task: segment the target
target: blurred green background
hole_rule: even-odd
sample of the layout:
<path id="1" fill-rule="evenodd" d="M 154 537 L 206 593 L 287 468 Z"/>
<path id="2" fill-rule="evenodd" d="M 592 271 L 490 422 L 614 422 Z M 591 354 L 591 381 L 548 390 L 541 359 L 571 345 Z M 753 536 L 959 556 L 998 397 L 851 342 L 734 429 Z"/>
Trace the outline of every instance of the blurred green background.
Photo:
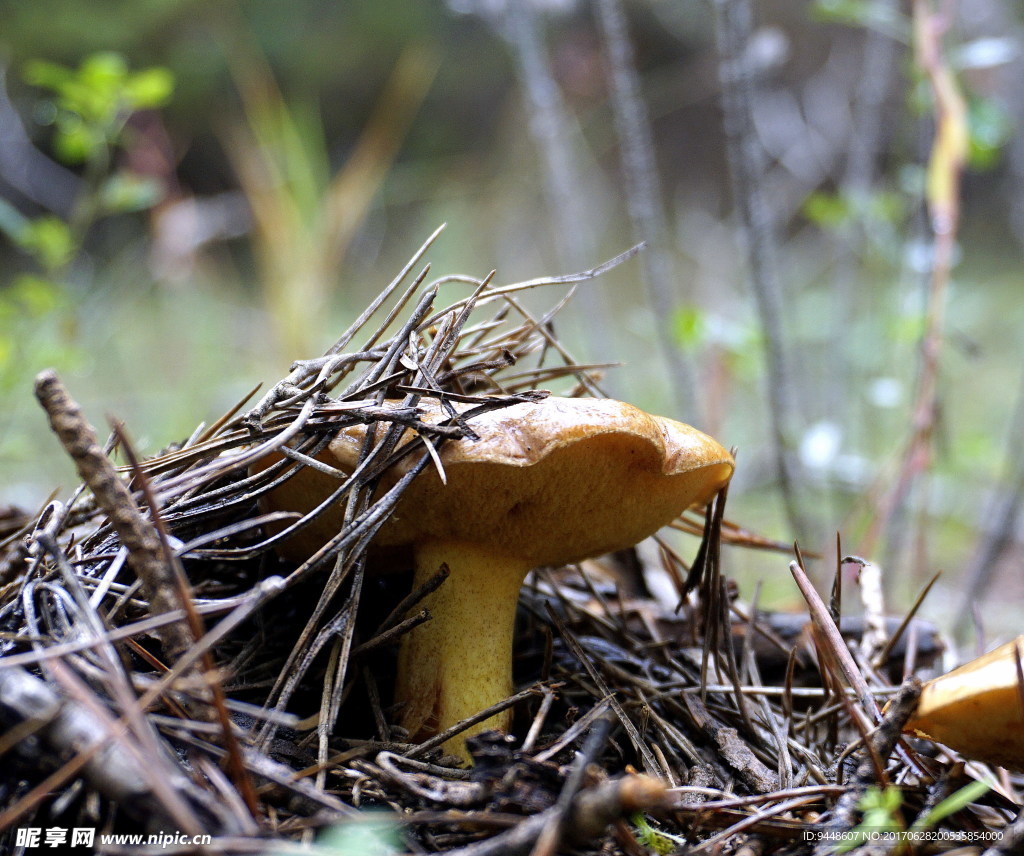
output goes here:
<path id="1" fill-rule="evenodd" d="M 77 481 L 32 400 L 32 378 L 54 365 L 95 423 L 122 418 L 141 449 L 150 454 L 219 416 L 258 381 L 276 381 L 294 359 L 321 354 L 441 222 L 448 226 L 428 255 L 433 275 L 497 273 L 498 283 L 588 269 L 645 238 L 647 253 L 580 289 L 558 320 L 558 334 L 581 362 L 622 362 L 604 378 L 609 394 L 696 424 L 740 450 L 729 517 L 772 538 L 822 552 L 819 580 L 831 574 L 837 530 L 848 553 L 867 547 L 887 571 L 894 607 L 903 609 L 935 570 L 945 574 L 925 613 L 949 625 L 981 594 L 986 626 L 1013 628 L 1022 591 L 1017 503 L 1024 481 L 1014 448 L 1022 426 L 1020 258 L 1024 164 L 1020 8 L 1009 2 L 964 0 L 942 35 L 942 63 L 964 99 L 969 146 L 955 264 L 947 289 L 929 470 L 889 513 L 883 506 L 910 438 L 933 259 L 925 169 L 934 136 L 935 109 L 904 5 L 880 0 L 780 0 L 760 4 L 740 57 L 753 78 L 754 100 L 745 140 L 764 162 L 755 184 L 764 201 L 780 287 L 782 336 L 791 368 L 788 442 L 803 521 L 793 522 L 780 498 L 765 372 L 765 332 L 752 289 L 724 136 L 714 10 L 732 2 L 459 0 L 413 3 L 394 0 L 215 2 L 139 0 L 90 4 L 40 0 L 5 6 L 0 55 L 5 71 L 0 121 L 0 501 L 34 511 L 58 484 L 65 494 Z M 766 579 L 765 599 L 784 606 L 796 600 L 783 556 L 732 550 L 728 569 L 745 579 Z M 528 298 L 541 311 L 563 294 L 553 289 Z M 637 173 L 628 158 L 647 151 L 654 167 Z"/>

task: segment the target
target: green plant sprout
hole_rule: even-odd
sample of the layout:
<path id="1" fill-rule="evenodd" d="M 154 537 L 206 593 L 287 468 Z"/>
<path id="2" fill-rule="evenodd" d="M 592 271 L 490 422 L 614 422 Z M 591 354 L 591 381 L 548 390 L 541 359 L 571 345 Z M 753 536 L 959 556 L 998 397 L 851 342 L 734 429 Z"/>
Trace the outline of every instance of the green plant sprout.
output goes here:
<path id="1" fill-rule="evenodd" d="M 944 820 L 979 799 L 992 788 L 991 784 L 982 780 L 975 780 L 966 785 L 943 800 L 916 820 L 911 827 L 911 832 L 921 832 L 932 829 Z"/>
<path id="2" fill-rule="evenodd" d="M 162 107 L 168 102 L 175 87 L 171 71 L 159 66 L 131 72 L 122 56 L 111 51 L 89 55 L 76 70 L 41 60 L 29 61 L 23 74 L 28 83 L 50 91 L 53 99 L 46 103 L 44 116 L 54 128 L 54 151 L 59 159 L 70 165 L 84 164 L 84 186 L 76 201 L 69 225 L 73 245 L 79 245 L 95 220 L 104 215 L 145 209 L 160 200 L 159 188 L 150 181 L 127 172 L 111 172 L 112 152 L 126 142 L 126 122 L 135 111 Z"/>
<path id="3" fill-rule="evenodd" d="M 16 274 L 0 294 L 0 392 L 11 388 L 20 381 L 18 366 L 58 363 L 68 368 L 80 359 L 75 343 L 74 303 L 66 286 L 72 265 L 81 253 L 89 230 L 102 217 L 146 209 L 160 201 L 162 190 L 156 182 L 124 170 L 112 170 L 114 152 L 129 142 L 127 122 L 133 112 L 165 105 L 175 87 L 171 72 L 159 67 L 132 72 L 119 54 L 106 52 L 88 56 L 76 70 L 41 60 L 29 61 L 23 70 L 26 81 L 51 93 L 36 112 L 54 129 L 53 150 L 57 158 L 70 166 L 82 166 L 81 182 L 68 220 L 49 214 L 30 218 L 0 198 L 0 233 L 30 258 L 36 270 Z"/>
<path id="4" fill-rule="evenodd" d="M 165 105 L 173 92 L 174 78 L 167 69 L 155 67 L 131 73 L 122 55 L 104 51 L 87 57 L 77 69 L 70 69 L 51 62 L 36 60 L 25 64 L 24 77 L 28 83 L 51 91 L 55 95 L 49 115 L 56 130 L 55 149 L 59 158 L 67 163 L 84 163 L 120 144 L 126 120 L 136 110 L 157 108 Z"/>
<path id="5" fill-rule="evenodd" d="M 857 806 L 862 813 L 862 821 L 844 839 L 836 844 L 835 853 L 842 854 L 872 840 L 881 834 L 893 834 L 903 832 L 906 827 L 900 813 L 902 802 L 902 792 L 896 787 L 881 788 L 874 786 L 868 788 Z"/>
<path id="6" fill-rule="evenodd" d="M 873 787 L 868 788 L 858 806 L 862 813 L 862 822 L 852 830 L 852 834 L 836 845 L 835 853 L 841 854 L 880 837 L 895 836 L 898 845 L 910 844 L 951 816 L 970 805 L 992 788 L 990 784 L 980 780 L 975 780 L 957 791 L 917 818 L 908 829 L 901 815 L 903 797 L 900 788 L 890 786 L 885 788 Z"/>
<path id="7" fill-rule="evenodd" d="M 635 813 L 630 819 L 637 841 L 644 847 L 661 856 L 665 856 L 681 847 L 685 847 L 687 843 L 683 837 L 668 833 L 651 825 L 645 816 L 641 813 Z"/>

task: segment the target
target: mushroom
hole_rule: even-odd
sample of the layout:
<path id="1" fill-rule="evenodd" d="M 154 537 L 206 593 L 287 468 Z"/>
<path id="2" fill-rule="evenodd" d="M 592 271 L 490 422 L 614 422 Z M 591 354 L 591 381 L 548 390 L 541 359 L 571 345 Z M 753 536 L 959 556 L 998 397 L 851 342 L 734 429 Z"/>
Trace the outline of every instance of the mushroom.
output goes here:
<path id="1" fill-rule="evenodd" d="M 548 397 L 538 402 L 520 403 L 473 416 L 467 423 L 479 438 L 446 441 L 439 450 L 445 481 L 433 467 L 413 479 L 374 541 L 378 547 L 413 546 L 415 559 L 414 587 L 427 582 L 444 564 L 450 572 L 447 581 L 425 599 L 432 618 L 404 636 L 399 655 L 395 700 L 404 703 L 400 724 L 415 738 L 437 733 L 511 694 L 512 637 L 519 590 L 528 572 L 538 566 L 567 564 L 632 546 L 670 522 L 692 504 L 706 504 L 730 479 L 735 464 L 729 452 L 713 439 L 688 425 L 648 414 L 628 404 L 613 400 Z M 266 509 L 307 512 L 323 501 L 337 483 L 329 476 L 307 467 L 265 497 Z M 305 559 L 338 530 L 342 513 L 328 511 L 283 545 L 280 553 L 295 560 Z M 341 431 L 327 449 L 323 459 L 348 472 L 355 467 L 366 429 L 358 425 Z M 391 486 L 416 463 L 418 455 L 408 455 L 383 474 L 382 490 Z M 419 403 L 425 422 L 442 422 L 448 414 L 437 402 L 425 400 Z M 462 737 L 508 724 L 508 713 L 496 715 L 463 733 Z M 460 743 L 444 748 L 466 757 Z M 400 442 L 410 442 L 417 436 L 409 430 Z M 464 413 L 469 405 L 455 404 Z"/>
<path id="2" fill-rule="evenodd" d="M 1020 684 L 1019 664 L 1024 655 L 1024 636 L 1020 636 L 988 653 L 925 683 L 915 712 L 905 727 L 905 731 L 946 745 L 967 758 L 998 765 L 1014 771 L 1024 771 L 1024 688 Z"/>

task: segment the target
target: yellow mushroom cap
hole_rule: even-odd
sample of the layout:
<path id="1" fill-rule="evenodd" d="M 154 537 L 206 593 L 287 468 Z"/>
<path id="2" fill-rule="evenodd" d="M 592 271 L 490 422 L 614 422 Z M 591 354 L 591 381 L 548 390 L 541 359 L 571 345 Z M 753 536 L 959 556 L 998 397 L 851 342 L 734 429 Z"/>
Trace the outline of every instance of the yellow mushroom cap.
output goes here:
<path id="1" fill-rule="evenodd" d="M 512 640 L 519 589 L 528 571 L 539 565 L 567 563 L 631 546 L 670 522 L 690 505 L 707 503 L 733 474 L 733 457 L 712 438 L 684 424 L 645 413 L 630 405 L 608 399 L 570 399 L 550 397 L 466 416 L 466 423 L 477 436 L 444 442 L 438 455 L 445 479 L 434 465 L 423 470 L 407 487 L 374 541 L 379 547 L 412 546 L 415 554 L 414 586 L 424 585 L 444 563 L 451 573 L 446 583 L 423 600 L 433 619 L 404 635 L 397 664 L 395 698 L 401 705 L 401 724 L 412 737 L 438 733 L 507 697 L 512 690 Z M 337 479 L 307 467 L 264 497 L 266 509 L 306 512 L 321 504 L 337 486 Z M 343 524 L 341 507 L 328 509 L 279 549 L 287 557 L 301 562 L 331 538 Z M 367 435 L 364 425 L 342 429 L 320 457 L 345 471 L 354 471 Z M 382 475 L 380 490 L 387 490 L 429 454 L 423 448 L 401 459 Z M 439 403 L 427 400 L 420 404 L 422 422 L 438 424 L 451 416 Z M 507 711 L 475 725 L 468 733 L 509 724 Z M 461 739 L 445 748 L 466 757 Z M 399 444 L 413 443 L 417 433 L 407 430 Z M 455 410 L 467 413 L 474 405 L 458 403 Z"/>
<path id="2" fill-rule="evenodd" d="M 482 413 L 466 421 L 479 438 L 444 442 L 439 453 L 447 484 L 443 483 L 436 467 L 429 467 L 405 490 L 395 512 L 376 537 L 379 546 L 395 546 L 433 539 L 485 544 L 496 552 L 514 555 L 535 565 L 566 563 L 628 547 L 651 535 L 691 505 L 707 503 L 732 475 L 734 462 L 730 453 L 711 437 L 683 423 L 646 413 L 631 405 L 614 400 L 548 397 L 538 402 L 522 403 Z M 307 469 L 275 490 L 266 500 L 269 510 L 309 511 L 337 486 L 336 479 Z M 281 549 L 288 558 L 304 559 L 339 530 L 341 511 L 325 514 Z M 354 425 L 340 432 L 321 458 L 348 472 L 354 468 L 367 429 Z M 382 489 L 387 489 L 412 468 L 422 455 L 413 452 L 384 475 Z M 439 423 L 449 416 L 435 400 L 420 402 L 424 423 Z M 464 413 L 474 405 L 456 403 L 455 410 Z M 417 436 L 410 429 L 400 443 L 410 442 Z"/>
<path id="3" fill-rule="evenodd" d="M 916 712 L 904 730 L 946 745 L 967 758 L 1002 766 L 1012 770 L 1024 771 L 1024 709 L 1017 671 L 1017 649 L 1024 657 L 1024 635 L 950 672 L 925 683 Z"/>

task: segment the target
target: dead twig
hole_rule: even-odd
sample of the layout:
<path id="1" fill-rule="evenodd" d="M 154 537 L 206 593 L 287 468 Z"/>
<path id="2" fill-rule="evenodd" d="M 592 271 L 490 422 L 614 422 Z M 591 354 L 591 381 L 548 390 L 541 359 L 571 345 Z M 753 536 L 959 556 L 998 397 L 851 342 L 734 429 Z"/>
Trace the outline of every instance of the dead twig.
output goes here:
<path id="1" fill-rule="evenodd" d="M 570 803 L 565 828 L 567 833 L 566 843 L 571 846 L 583 846 L 598 838 L 611 823 L 638 812 L 653 810 L 661 806 L 665 800 L 666 788 L 658 779 L 644 775 L 632 775 L 609 780 L 595 787 L 579 792 Z M 524 856 L 530 852 L 554 815 L 562 809 L 556 806 L 541 813 L 525 819 L 509 830 L 484 841 L 450 851 L 450 856 Z"/>
<path id="2" fill-rule="evenodd" d="M 98 443 L 94 429 L 87 421 L 78 405 L 69 395 L 55 372 L 48 370 L 37 376 L 35 388 L 37 398 L 47 414 L 52 429 L 75 464 L 81 478 L 91 491 L 127 550 L 129 563 L 141 582 L 150 605 L 151 614 L 158 615 L 178 610 L 188 614 L 181 592 L 186 585 L 174 563 L 169 563 L 158 533 L 152 523 L 144 518 L 131 493 Z M 194 640 L 186 621 L 176 621 L 165 626 L 160 632 L 167 656 L 172 661 L 191 645 Z"/>
<path id="3" fill-rule="evenodd" d="M 903 727 L 912 715 L 921 692 L 921 682 L 914 677 L 904 683 L 883 716 L 877 727 L 870 736 L 868 745 L 861 750 L 860 760 L 847 760 L 854 772 L 847 782 L 852 788 L 839 797 L 829 820 L 821 829 L 826 832 L 851 830 L 856 824 L 857 808 L 864 791 L 870 786 L 878 784 L 877 775 L 878 758 L 884 763 L 893 752 L 901 735 Z M 819 856 L 834 852 L 835 846 L 831 838 L 825 837 L 813 852 Z"/>

